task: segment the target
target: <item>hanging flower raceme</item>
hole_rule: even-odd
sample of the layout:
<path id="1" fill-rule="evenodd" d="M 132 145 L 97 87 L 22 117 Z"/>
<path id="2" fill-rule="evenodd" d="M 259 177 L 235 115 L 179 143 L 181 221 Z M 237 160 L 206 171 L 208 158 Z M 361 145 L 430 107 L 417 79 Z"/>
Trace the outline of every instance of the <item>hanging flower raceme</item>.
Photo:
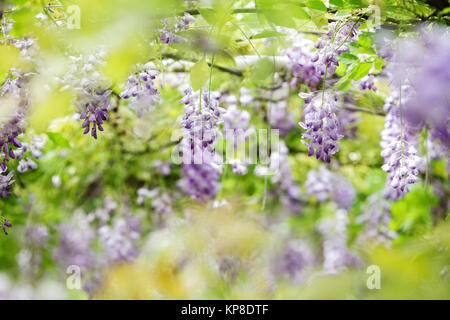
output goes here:
<path id="1" fill-rule="evenodd" d="M 280 131 L 281 136 L 286 137 L 289 132 L 293 130 L 296 126 L 296 122 L 293 115 L 289 112 L 288 107 L 287 101 L 283 100 L 276 102 L 268 102 L 267 105 L 269 113 L 269 122 L 272 127 Z"/>
<path id="2" fill-rule="evenodd" d="M 169 26 L 169 22 L 167 18 L 162 20 L 163 28 L 158 30 L 160 33 L 160 39 L 162 43 L 169 44 L 184 42 L 184 38 L 180 36 L 175 34 L 175 33 L 187 30 L 190 24 L 194 23 L 197 20 L 187 12 L 185 12 L 183 16 L 176 17 L 176 21 L 173 26 Z"/>
<path id="3" fill-rule="evenodd" d="M 29 170 L 37 169 L 37 164 L 30 158 L 30 154 L 33 159 L 39 159 L 43 154 L 41 150 L 45 147 L 45 141 L 42 137 L 34 136 L 29 143 L 25 142 L 22 142 L 22 147 L 14 151 L 17 160 L 20 160 L 17 169 L 21 174 Z"/>
<path id="4" fill-rule="evenodd" d="M 320 38 L 317 42 L 315 46 L 318 49 L 312 59 L 315 64 L 316 74 L 323 78 L 325 76 L 333 75 L 339 65 L 337 58 L 341 53 L 348 51 L 347 44 L 349 42 L 358 41 L 358 28 L 361 24 L 360 22 L 350 21 L 337 21 L 329 24 L 329 31 L 326 36 Z"/>
<path id="5" fill-rule="evenodd" d="M 340 132 L 340 125 L 336 113 L 339 109 L 337 96 L 333 93 L 325 92 L 312 98 L 309 96 L 305 98 L 304 117 L 304 121 L 299 123 L 302 128 L 306 130 L 302 135 L 302 141 L 308 148 L 308 156 L 316 155 L 316 158 L 328 163 L 331 161 L 331 156 L 339 151 L 339 147 L 338 140 L 344 137 Z M 300 94 L 301 98 L 306 96 Z"/>
<path id="6" fill-rule="evenodd" d="M 275 172 L 270 181 L 280 187 L 275 190 L 275 192 L 279 193 L 282 203 L 294 213 L 300 213 L 302 206 L 302 194 L 299 185 L 294 180 L 288 157 L 288 150 L 284 142 L 280 140 L 279 145 L 279 150 L 275 152 L 272 152 L 270 159 L 270 164 L 269 168 Z"/>
<path id="7" fill-rule="evenodd" d="M 12 226 L 12 224 L 7 220 L 9 219 L 7 219 L 2 216 L 0 216 L 0 226 L 2 229 L 5 235 L 8 235 L 8 233 L 6 229 L 7 228 L 11 228 Z"/>
<path id="8" fill-rule="evenodd" d="M 312 88 L 323 81 L 323 76 L 316 72 L 316 66 L 313 60 L 314 55 L 312 51 L 314 44 L 311 40 L 305 39 L 303 34 L 297 32 L 286 39 L 292 43 L 292 47 L 284 51 L 283 53 L 287 58 L 286 66 L 292 73 L 293 78 L 290 83 L 291 86 L 296 86 L 300 81 Z"/>
<path id="9" fill-rule="evenodd" d="M 0 167 L 2 171 L 7 170 L 6 165 L 9 160 L 17 158 L 14 151 L 22 147 L 22 142 L 18 139 L 19 135 L 25 131 L 26 126 L 25 117 L 30 106 L 29 90 L 27 84 L 32 73 L 21 73 L 17 70 L 13 69 L 3 84 L 0 93 L 0 102 L 5 109 L 9 111 L 0 118 Z"/>
<path id="10" fill-rule="evenodd" d="M 375 193 L 369 197 L 366 204 L 363 208 L 363 214 L 357 217 L 356 223 L 365 224 L 364 230 L 359 237 L 359 241 L 363 243 L 376 241 L 378 243 L 389 245 L 396 236 L 395 232 L 389 230 L 389 224 L 391 220 L 391 216 L 390 212 L 391 206 L 389 202 L 385 199 L 384 199 L 380 193 Z"/>
<path id="11" fill-rule="evenodd" d="M 154 106 L 159 99 L 159 90 L 154 87 L 154 81 L 159 73 L 158 71 L 152 70 L 147 66 L 138 67 L 141 70 L 136 74 L 129 76 L 127 80 L 127 85 L 123 92 L 120 95 L 121 98 L 126 99 L 132 99 L 129 105 L 130 108 L 136 110 L 138 114 L 138 117 L 141 117 L 143 113 L 149 111 L 150 107 Z"/>
<path id="12" fill-rule="evenodd" d="M 323 272 L 333 274 L 338 273 L 350 266 L 354 266 L 358 267 L 362 264 L 360 259 L 348 249 L 347 242 L 347 227 L 349 221 L 347 211 L 342 209 L 336 211 L 334 218 L 325 219 L 321 221 L 318 228 L 320 233 L 323 235 L 323 253 L 324 257 L 323 268 Z"/>
<path id="13" fill-rule="evenodd" d="M 226 110 L 223 116 L 224 122 L 225 139 L 227 140 L 227 143 L 232 143 L 233 147 L 232 149 L 234 153 L 238 149 L 238 145 L 242 145 L 242 143 L 245 143 L 249 133 L 249 129 L 248 127 L 250 119 L 250 115 L 248 111 L 244 110 L 240 110 L 235 104 L 231 104 Z M 233 173 L 242 175 L 247 173 L 247 167 L 242 160 L 242 156 L 246 155 L 238 155 L 238 157 L 230 159 L 229 161 L 232 167 Z"/>
<path id="14" fill-rule="evenodd" d="M 105 64 L 104 59 L 106 53 L 102 50 L 88 55 L 81 55 L 77 57 L 71 56 L 71 62 L 70 69 L 63 78 L 57 80 L 65 85 L 62 90 L 72 88 L 74 95 L 73 102 L 77 111 L 80 115 L 80 120 L 83 120 L 82 126 L 85 135 L 90 132 L 93 138 L 97 139 L 97 130 L 103 131 L 103 124 L 109 117 L 108 113 L 109 109 L 109 98 L 112 91 L 109 89 L 111 85 L 109 80 L 100 72 L 100 68 Z"/>
<path id="15" fill-rule="evenodd" d="M 384 193 L 386 197 L 392 200 L 396 200 L 402 198 L 409 190 L 409 185 L 418 182 L 419 166 L 420 159 L 417 155 L 418 151 L 417 148 L 419 141 L 419 133 L 416 128 L 402 118 L 402 106 L 407 100 L 411 88 L 403 86 L 401 96 L 399 91 L 394 90 L 391 96 L 387 100 L 384 107 L 386 113 L 384 128 L 381 133 L 381 140 L 380 145 L 382 149 L 381 154 L 384 159 L 384 164 L 381 168 L 388 173 L 388 176 Z"/>
<path id="16" fill-rule="evenodd" d="M 419 35 L 399 40 L 395 51 L 387 70 L 390 75 L 390 81 L 398 91 L 400 84 L 408 84 L 412 89 L 411 98 L 402 103 L 404 119 L 415 126 L 424 127 L 430 132 L 430 136 L 441 143 L 448 149 L 450 148 L 450 98 L 448 91 L 450 84 L 450 69 L 444 66 L 450 61 L 450 30 L 437 26 L 430 28 L 424 26 L 418 29 Z"/>
<path id="17" fill-rule="evenodd" d="M 350 182 L 342 176 L 332 172 L 322 165 L 316 170 L 310 170 L 307 175 L 307 179 L 305 183 L 305 187 L 307 191 L 307 195 L 310 196 L 314 195 L 320 203 L 328 200 L 332 201 L 340 208 L 347 210 L 351 207 L 356 196 L 355 190 Z"/>
<path id="18" fill-rule="evenodd" d="M 182 156 L 183 167 L 182 178 L 178 183 L 181 189 L 195 199 L 202 201 L 214 198 L 220 188 L 219 178 L 222 171 L 222 159 L 217 156 L 215 152 L 215 145 L 220 134 L 218 126 L 222 121 L 222 115 L 225 110 L 219 107 L 218 96 L 215 92 L 211 92 L 211 102 L 207 92 L 200 97 L 198 93 L 192 93 L 192 89 L 187 89 L 184 96 L 179 102 L 185 105 L 185 114 L 180 124 L 182 128 L 182 139 L 179 146 Z"/>

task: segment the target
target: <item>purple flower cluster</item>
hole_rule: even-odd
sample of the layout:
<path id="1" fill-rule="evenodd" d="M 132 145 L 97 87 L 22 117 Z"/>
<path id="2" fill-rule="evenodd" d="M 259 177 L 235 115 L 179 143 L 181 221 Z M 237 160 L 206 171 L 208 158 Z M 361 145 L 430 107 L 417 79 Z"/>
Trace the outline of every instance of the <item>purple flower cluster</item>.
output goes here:
<path id="1" fill-rule="evenodd" d="M 301 284 L 306 280 L 308 273 L 308 269 L 313 267 L 316 263 L 316 258 L 310 246 L 306 241 L 298 240 L 291 240 L 286 243 L 283 251 L 280 257 L 276 261 L 274 270 L 276 274 L 288 273 L 290 280 L 297 284 Z"/>
<path id="2" fill-rule="evenodd" d="M 164 215 L 169 214 L 173 212 L 172 205 L 172 199 L 169 194 L 164 192 L 158 188 L 152 189 L 150 190 L 145 188 L 141 188 L 137 190 L 138 199 L 137 197 L 137 204 L 141 206 L 145 204 L 146 199 L 151 199 L 151 205 L 154 210 L 158 213 Z"/>
<path id="3" fill-rule="evenodd" d="M 335 217 L 326 219 L 321 222 L 318 227 L 319 231 L 323 236 L 323 254 L 324 258 L 323 265 L 323 272 L 333 274 L 338 273 L 344 270 L 349 266 L 361 266 L 361 260 L 353 253 L 348 249 L 347 242 L 347 227 L 349 219 L 346 210 L 340 209 L 335 212 Z"/>
<path id="4" fill-rule="evenodd" d="M 331 161 L 331 156 L 339 151 L 339 147 L 338 140 L 344 137 L 340 132 L 340 125 L 336 113 L 339 109 L 337 96 L 333 93 L 325 92 L 322 97 L 321 93 L 313 98 L 308 97 L 305 99 L 304 116 L 304 121 L 299 123 L 302 128 L 306 130 L 302 135 L 302 141 L 308 148 L 308 156 L 311 156 L 315 154 L 316 158 L 328 163 Z"/>
<path id="5" fill-rule="evenodd" d="M 375 78 L 373 74 L 368 74 L 358 81 L 360 90 L 369 90 L 376 91 L 377 89 L 374 82 Z"/>
<path id="6" fill-rule="evenodd" d="M 430 135 L 438 140 L 449 150 L 450 144 L 450 98 L 448 94 L 448 88 L 450 84 L 450 69 L 442 66 L 446 66 L 450 60 L 450 31 L 437 26 L 432 28 L 420 27 L 418 36 L 400 40 L 391 62 L 388 68 L 393 82 L 397 89 L 401 83 L 410 85 L 414 89 L 413 97 L 404 103 L 404 116 L 406 120 L 415 126 L 425 127 L 430 130 Z"/>
<path id="7" fill-rule="evenodd" d="M 329 171 L 323 164 L 316 170 L 310 170 L 307 175 L 307 179 L 305 183 L 305 187 L 307 191 L 307 195 L 310 196 L 315 195 L 319 202 L 324 202 L 331 199 L 339 208 L 347 210 L 351 207 L 356 196 L 355 190 L 349 181 L 340 175 Z"/>
<path id="8" fill-rule="evenodd" d="M 123 217 L 116 217 L 113 220 L 112 225 L 104 225 L 98 229 L 99 239 L 103 246 L 105 258 L 109 263 L 125 262 L 134 260 L 137 256 L 138 252 L 137 247 L 137 242 L 140 237 L 140 224 L 138 220 L 130 215 Z"/>
<path id="9" fill-rule="evenodd" d="M 17 160 L 20 160 L 17 170 L 21 173 L 31 170 L 37 169 L 37 164 L 29 157 L 27 157 L 30 152 L 32 158 L 36 159 L 40 158 L 43 154 L 41 150 L 45 147 L 45 140 L 37 136 L 33 137 L 29 143 L 25 142 L 22 142 L 22 146 L 18 149 L 14 151 L 15 156 Z"/>
<path id="10" fill-rule="evenodd" d="M 369 197 L 366 204 L 363 209 L 364 213 L 357 217 L 356 223 L 365 225 L 364 231 L 360 234 L 359 242 L 370 242 L 374 241 L 387 245 L 391 244 L 392 239 L 396 238 L 396 233 L 388 229 L 391 218 L 390 210 L 391 206 L 387 200 L 383 198 L 381 194 L 377 193 Z"/>
<path id="11" fill-rule="evenodd" d="M 357 112 L 351 111 L 346 109 L 342 109 L 338 114 L 338 120 L 340 124 L 340 134 L 342 135 L 346 138 L 356 138 L 357 134 L 358 127 L 358 123 L 361 119 Z"/>
<path id="12" fill-rule="evenodd" d="M 127 85 L 123 92 L 119 96 L 124 99 L 128 99 L 133 98 L 133 101 L 129 105 L 130 108 L 136 110 L 138 114 L 138 117 L 141 117 L 144 111 L 148 111 L 150 107 L 154 106 L 157 101 L 159 101 L 159 92 L 154 86 L 154 81 L 159 72 L 144 66 L 140 71 L 136 74 L 131 75 L 127 80 Z"/>
<path id="13" fill-rule="evenodd" d="M 290 131 L 291 131 L 296 127 L 296 123 L 295 119 L 288 109 L 287 101 L 285 100 L 275 102 L 268 102 L 267 104 L 269 112 L 268 116 L 270 125 L 274 128 L 279 130 L 281 135 L 285 138 Z"/>
<path id="14" fill-rule="evenodd" d="M 381 140 L 380 145 L 382 149 L 381 154 L 384 159 L 384 164 L 381 168 L 388 173 L 388 177 L 385 189 L 385 196 L 393 201 L 403 197 L 409 190 L 409 185 L 419 182 L 418 174 L 420 173 L 418 167 L 420 159 L 417 155 L 418 151 L 417 146 L 419 142 L 419 135 L 416 127 L 413 127 L 409 122 L 402 120 L 402 106 L 409 97 L 409 87 L 403 87 L 401 96 L 399 91 L 393 91 L 391 95 L 386 101 L 384 108 L 386 115 L 384 128 L 381 133 Z"/>
<path id="15" fill-rule="evenodd" d="M 59 82 L 65 85 L 63 89 L 71 88 L 75 96 L 73 102 L 80 115 L 80 120 L 84 120 L 81 127 L 84 128 L 84 134 L 91 133 L 92 138 L 97 139 L 97 130 L 103 131 L 103 124 L 108 118 L 109 97 L 112 92 L 110 89 L 110 82 L 99 70 L 105 64 L 104 59 L 106 53 L 102 50 L 88 55 L 81 55 L 78 57 L 70 56 L 72 63 L 69 70 Z"/>
<path id="16" fill-rule="evenodd" d="M 92 249 L 95 238 L 95 232 L 90 225 L 87 216 L 82 211 L 76 211 L 70 221 L 60 224 L 59 228 L 60 238 L 58 243 L 58 247 L 53 250 L 53 259 L 60 264 L 63 268 L 67 268 L 70 265 L 76 265 L 85 270 L 87 270 L 93 267 L 95 262 L 95 251 Z"/>
<path id="17" fill-rule="evenodd" d="M 231 104 L 226 110 L 223 116 L 224 124 L 225 137 L 228 142 L 233 144 L 233 153 L 238 149 L 238 145 L 244 143 L 248 136 L 249 131 L 248 127 L 250 119 L 250 115 L 248 111 L 244 110 L 240 110 L 235 104 Z M 238 158 L 234 158 L 229 161 L 232 167 L 233 173 L 243 175 L 247 173 L 247 166 L 241 160 L 242 155 L 238 155 Z"/>
<path id="18" fill-rule="evenodd" d="M 7 220 L 9 219 L 7 219 L 2 216 L 0 216 L 0 226 L 3 231 L 5 235 L 8 235 L 6 228 L 11 228 L 12 226 L 12 224 Z"/>
<path id="19" fill-rule="evenodd" d="M 290 83 L 291 86 L 295 86 L 298 84 L 299 80 L 311 88 L 313 88 L 323 80 L 323 75 L 317 72 L 316 65 L 313 61 L 314 55 L 313 57 L 312 49 L 314 45 L 310 40 L 303 38 L 303 34 L 296 33 L 291 40 L 293 44 L 291 48 L 285 50 L 283 54 L 287 57 L 286 67 L 292 72 L 293 78 Z"/>
<path id="20" fill-rule="evenodd" d="M 161 42 L 166 44 L 179 43 L 185 40 L 180 36 L 175 34 L 175 33 L 187 30 L 190 24 L 194 23 L 197 20 L 187 12 L 185 11 L 184 16 L 180 16 L 176 17 L 176 21 L 173 27 L 169 27 L 169 23 L 168 19 L 162 19 L 163 29 L 158 30 L 160 33 L 160 38 Z"/>
<path id="21" fill-rule="evenodd" d="M 347 51 L 346 43 L 356 41 L 358 40 L 358 28 L 361 24 L 360 22 L 346 21 L 337 21 L 329 24 L 329 31 L 326 37 L 321 37 L 317 42 L 315 46 L 318 49 L 312 59 L 315 64 L 316 72 L 317 75 L 324 78 L 326 69 L 327 76 L 334 74 L 334 73 L 339 65 L 337 58 L 340 54 Z"/>
<path id="22" fill-rule="evenodd" d="M 182 154 L 183 169 L 182 174 L 182 178 L 179 182 L 179 187 L 193 198 L 202 201 L 214 198 L 220 188 L 219 178 L 222 171 L 222 160 L 215 153 L 215 145 L 220 134 L 219 125 L 222 121 L 222 115 L 224 111 L 219 105 L 219 97 L 215 92 L 211 92 L 211 102 L 208 94 L 204 94 L 200 97 L 198 93 L 193 93 L 191 89 L 186 89 L 184 97 L 179 101 L 184 105 L 185 114 L 180 124 L 182 128 L 182 139 L 179 145 L 179 149 Z"/>
<path id="23" fill-rule="evenodd" d="M 6 117 L 0 121 L 0 167 L 1 171 L 7 171 L 7 163 L 11 159 L 15 159 L 17 150 L 23 147 L 22 143 L 18 138 L 25 130 L 25 117 L 30 103 L 27 83 L 32 73 L 22 73 L 12 68 L 11 72 L 2 85 L 0 93 L 0 98 L 8 107 L 13 103 L 12 110 L 8 111 Z"/>
<path id="24" fill-rule="evenodd" d="M 294 213 L 300 213 L 302 206 L 302 194 L 299 185 L 294 180 L 288 157 L 288 150 L 283 141 L 279 141 L 279 150 L 276 152 L 272 152 L 270 159 L 270 164 L 269 168 L 275 172 L 270 181 L 279 187 L 275 191 L 279 194 L 281 201 L 285 207 L 289 208 L 290 211 Z"/>

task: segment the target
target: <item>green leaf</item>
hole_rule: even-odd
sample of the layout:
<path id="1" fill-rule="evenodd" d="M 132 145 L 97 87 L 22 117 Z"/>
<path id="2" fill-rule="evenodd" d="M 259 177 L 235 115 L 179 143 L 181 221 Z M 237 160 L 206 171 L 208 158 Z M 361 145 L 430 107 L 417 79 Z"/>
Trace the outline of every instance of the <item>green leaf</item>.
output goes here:
<path id="1" fill-rule="evenodd" d="M 65 148 L 70 149 L 71 147 L 70 142 L 59 133 L 51 132 L 46 132 L 46 133 L 49 138 L 54 144 L 63 148 Z"/>
<path id="2" fill-rule="evenodd" d="M 201 16 L 211 25 L 215 25 L 216 21 L 216 15 L 214 11 L 215 10 L 207 9 L 203 9 L 199 8 L 198 10 Z"/>
<path id="3" fill-rule="evenodd" d="M 271 59 L 267 58 L 261 58 L 252 68 L 252 78 L 257 81 L 262 80 L 264 80 L 273 75 L 274 67 L 273 62 Z"/>
<path id="4" fill-rule="evenodd" d="M 350 79 L 344 79 L 343 81 L 339 81 L 336 85 L 336 89 L 340 91 L 346 91 L 350 89 L 352 83 Z"/>
<path id="5" fill-rule="evenodd" d="M 341 0 L 331 0 L 329 1 L 330 5 L 332 5 L 336 7 L 343 7 L 344 5 L 343 1 Z"/>
<path id="6" fill-rule="evenodd" d="M 338 75 L 342 77 L 345 75 L 345 74 L 348 66 L 346 65 L 348 64 L 340 63 L 337 68 L 335 72 Z"/>
<path id="7" fill-rule="evenodd" d="M 384 60 L 384 59 L 380 57 L 376 57 L 374 63 L 374 65 L 376 69 L 381 71 L 383 66 L 384 66 L 385 61 Z"/>
<path id="8" fill-rule="evenodd" d="M 208 80 L 209 76 L 209 67 L 204 58 L 200 60 L 191 68 L 190 75 L 190 79 L 192 87 L 194 91 L 199 90 L 205 83 Z"/>
<path id="9" fill-rule="evenodd" d="M 309 0 L 306 4 L 307 7 L 311 9 L 314 9 L 322 11 L 327 11 L 327 8 L 322 1 L 318 0 Z"/>
<path id="10" fill-rule="evenodd" d="M 359 80 L 368 74 L 373 64 L 372 62 L 361 62 L 356 66 L 350 75 L 349 78 L 356 81 Z"/>
<path id="11" fill-rule="evenodd" d="M 256 34 L 251 37 L 251 39 L 258 39 L 269 38 L 281 36 L 285 35 L 276 31 L 270 30 L 265 30 L 260 33 Z"/>
<path id="12" fill-rule="evenodd" d="M 284 10 L 276 9 L 263 9 L 264 15 L 267 19 L 269 21 L 277 25 L 290 28 L 296 28 L 296 25 L 288 11 Z"/>
<path id="13" fill-rule="evenodd" d="M 348 65 L 353 63 L 357 61 L 358 61 L 358 57 L 352 54 L 345 52 L 338 56 L 338 61 Z"/>

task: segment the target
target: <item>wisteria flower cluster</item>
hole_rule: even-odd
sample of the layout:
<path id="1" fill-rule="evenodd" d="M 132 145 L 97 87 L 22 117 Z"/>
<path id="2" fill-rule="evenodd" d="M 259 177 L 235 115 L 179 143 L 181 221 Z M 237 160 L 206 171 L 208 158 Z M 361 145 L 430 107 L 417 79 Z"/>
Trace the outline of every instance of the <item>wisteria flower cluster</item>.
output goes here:
<path id="1" fill-rule="evenodd" d="M 231 104 L 223 115 L 224 124 L 223 126 L 225 133 L 225 139 L 233 145 L 233 152 L 237 152 L 239 144 L 245 143 L 246 140 L 251 129 L 249 129 L 250 114 L 248 111 L 239 109 L 236 104 Z M 237 157 L 230 160 L 232 168 L 234 174 L 238 174 L 243 175 L 247 173 L 247 167 L 241 159 L 243 155 L 238 155 Z M 235 98 L 233 102 L 235 102 Z"/>
<path id="2" fill-rule="evenodd" d="M 302 141 L 308 148 L 308 156 L 315 155 L 316 158 L 322 160 L 327 163 L 330 163 L 332 155 L 339 151 L 339 147 L 338 140 L 344 137 L 340 132 L 340 126 L 336 112 L 339 110 L 338 99 L 335 94 L 328 92 L 324 92 L 323 95 L 318 95 L 312 98 L 308 97 L 305 99 L 304 116 L 304 121 L 299 123 L 302 128 L 306 130 L 302 135 Z"/>
<path id="3" fill-rule="evenodd" d="M 366 204 L 363 209 L 363 214 L 357 217 L 357 222 L 365 225 L 364 232 L 361 233 L 359 241 L 364 242 L 374 240 L 380 243 L 387 245 L 391 243 L 392 239 L 396 238 L 397 234 L 389 229 L 389 224 L 391 220 L 391 216 L 390 212 L 391 208 L 391 204 L 383 197 L 381 193 L 375 193 L 369 197 Z"/>
<path id="4" fill-rule="evenodd" d="M 315 61 L 316 73 L 323 77 L 333 75 L 339 65 L 337 58 L 340 54 L 348 50 L 346 44 L 358 40 L 358 28 L 361 24 L 361 22 L 341 20 L 341 21 L 331 23 L 329 26 L 329 30 L 326 37 L 321 37 L 315 45 L 318 50 L 316 52 L 313 58 L 313 63 Z"/>
<path id="5" fill-rule="evenodd" d="M 172 199 L 168 193 L 162 191 L 161 189 L 157 188 L 153 189 L 141 188 L 137 190 L 138 199 L 137 197 L 137 204 L 141 206 L 145 204 L 146 199 L 151 199 L 151 205 L 154 210 L 158 213 L 164 215 L 169 214 L 173 212 L 172 203 Z"/>
<path id="6" fill-rule="evenodd" d="M 12 226 L 13 225 L 9 222 L 10 221 L 2 216 L 0 216 L 0 226 L 2 229 L 5 235 L 8 235 L 8 233 L 6 229 L 7 228 L 11 228 Z"/>
<path id="7" fill-rule="evenodd" d="M 395 200 L 403 197 L 409 190 L 409 185 L 413 184 L 418 182 L 419 166 L 420 159 L 417 155 L 418 151 L 418 137 L 419 133 L 416 128 L 406 121 L 402 121 L 402 105 L 407 101 L 410 88 L 404 87 L 401 95 L 400 91 L 394 91 L 391 96 L 387 100 L 384 109 L 387 114 L 385 118 L 385 125 L 381 135 L 381 140 L 380 144 L 382 148 L 381 154 L 384 158 L 384 164 L 381 168 L 388 173 L 388 179 L 386 183 L 385 196 L 390 199 Z"/>
<path id="8" fill-rule="evenodd" d="M 185 114 L 180 124 L 182 128 L 182 139 L 179 146 L 179 149 L 182 155 L 183 167 L 182 179 L 178 182 L 181 189 L 192 196 L 195 199 L 202 201 L 214 198 L 220 188 L 219 178 L 222 171 L 222 160 L 215 153 L 215 146 L 217 139 L 221 134 L 218 125 L 223 122 L 223 114 L 225 110 L 219 107 L 219 97 L 215 92 L 211 92 L 211 101 L 208 92 L 201 96 L 197 93 L 193 93 L 191 89 L 187 89 L 184 96 L 179 102 L 185 105 Z"/>
<path id="9" fill-rule="evenodd" d="M 160 35 L 160 39 L 162 43 L 167 44 L 179 43 L 184 41 L 184 38 L 175 34 L 178 32 L 184 31 L 188 29 L 190 24 L 194 23 L 197 20 L 187 12 L 185 12 L 183 16 L 176 17 L 176 23 L 170 28 L 168 19 L 163 19 L 162 23 L 163 25 L 163 29 L 159 29 Z"/>
<path id="10" fill-rule="evenodd" d="M 279 190 L 277 190 L 280 195 L 282 203 L 294 213 L 298 213 L 301 211 L 303 198 L 299 185 L 295 182 L 289 162 L 288 155 L 288 150 L 284 142 L 280 140 L 278 152 L 272 152 L 270 159 L 270 163 L 269 167 L 274 173 L 270 181 L 278 186 Z"/>
<path id="11" fill-rule="evenodd" d="M 70 56 L 71 64 L 68 72 L 58 81 L 64 85 L 63 90 L 68 89 L 72 89 L 74 96 L 73 102 L 77 111 L 80 115 L 80 120 L 83 120 L 82 127 L 84 130 L 83 134 L 91 133 L 92 138 L 97 139 L 97 130 L 104 131 L 103 124 L 109 117 L 109 98 L 112 91 L 109 89 L 111 85 L 109 79 L 101 73 L 100 68 L 105 64 L 104 59 L 106 55 L 105 49 L 101 48 L 96 52 L 86 55 L 74 56 Z"/>
<path id="12" fill-rule="evenodd" d="M 159 72 L 155 70 L 151 70 L 148 66 L 139 67 L 141 70 L 136 74 L 129 76 L 127 80 L 127 85 L 123 92 L 120 95 L 121 98 L 126 99 L 133 99 L 129 105 L 130 108 L 136 110 L 138 114 L 138 117 L 141 117 L 144 112 L 149 111 L 150 107 L 154 106 L 159 100 L 159 90 L 154 87 L 154 81 L 159 73 Z"/>
<path id="13" fill-rule="evenodd" d="M 306 194 L 309 196 L 315 195 L 319 202 L 324 202 L 328 200 L 333 201 L 339 208 L 347 210 L 351 207 L 356 196 L 356 192 L 350 182 L 342 176 L 340 174 L 334 173 L 329 170 L 322 164 L 317 170 L 311 170 L 308 172 L 306 182 L 305 181 Z"/>
<path id="14" fill-rule="evenodd" d="M 401 85 L 407 85 L 411 87 L 411 98 L 404 101 L 404 118 L 414 126 L 424 127 L 428 129 L 432 138 L 449 148 L 450 144 L 450 132 L 449 128 L 450 110 L 450 99 L 447 93 L 450 70 L 442 67 L 450 58 L 450 34 L 448 30 L 437 26 L 430 30 L 424 26 L 418 29 L 420 35 L 399 40 L 396 44 L 397 49 L 388 68 L 391 83 L 394 89 L 398 91 Z"/>
<path id="15" fill-rule="evenodd" d="M 349 250 L 347 244 L 347 228 L 349 220 L 347 211 L 343 209 L 340 209 L 335 212 L 335 216 L 332 218 L 328 218 L 321 221 L 318 228 L 323 237 L 323 257 L 324 255 L 323 269 L 324 273 L 328 273 L 332 274 L 340 272 L 351 266 L 360 266 L 362 263 L 356 254 Z"/>
<path id="16" fill-rule="evenodd" d="M 316 63 L 313 62 L 314 54 L 312 51 L 314 44 L 311 40 L 307 39 L 300 33 L 296 33 L 289 38 L 292 42 L 292 48 L 287 49 L 283 54 L 286 55 L 287 59 L 286 67 L 292 71 L 293 78 L 290 83 L 291 86 L 296 86 L 299 82 L 299 80 L 311 88 L 313 88 L 323 81 L 323 75 L 316 70 Z"/>

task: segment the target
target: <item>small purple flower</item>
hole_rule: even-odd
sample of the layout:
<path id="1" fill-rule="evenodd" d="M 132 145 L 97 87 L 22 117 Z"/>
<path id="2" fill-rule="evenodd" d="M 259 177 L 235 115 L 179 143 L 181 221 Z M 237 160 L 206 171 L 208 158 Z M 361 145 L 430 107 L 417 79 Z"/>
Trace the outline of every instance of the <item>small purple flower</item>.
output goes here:
<path id="1" fill-rule="evenodd" d="M 304 114 L 304 121 L 299 123 L 302 128 L 306 130 L 302 135 L 302 141 L 308 148 L 308 156 L 315 155 L 317 159 L 319 159 L 327 163 L 330 163 L 332 155 L 339 151 L 339 147 L 338 140 L 344 137 L 340 132 L 340 124 L 336 114 L 338 110 L 337 96 L 331 93 L 326 92 L 324 95 L 318 94 L 310 100 L 308 97 L 305 101 Z"/>

